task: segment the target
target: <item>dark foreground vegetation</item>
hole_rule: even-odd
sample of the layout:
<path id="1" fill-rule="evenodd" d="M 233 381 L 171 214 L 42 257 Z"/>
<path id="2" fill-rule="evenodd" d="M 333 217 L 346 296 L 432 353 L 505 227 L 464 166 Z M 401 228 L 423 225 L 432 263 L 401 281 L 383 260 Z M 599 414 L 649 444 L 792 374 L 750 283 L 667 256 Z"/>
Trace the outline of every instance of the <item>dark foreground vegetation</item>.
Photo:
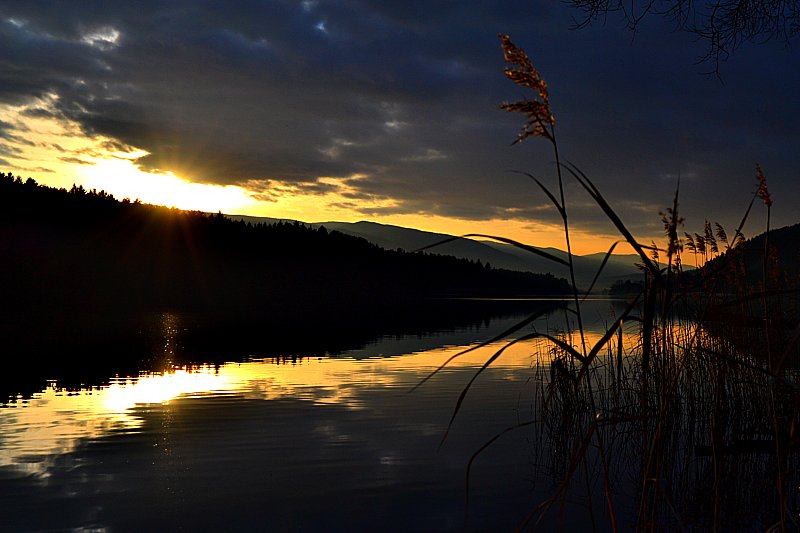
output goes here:
<path id="1" fill-rule="evenodd" d="M 628 299 L 628 306 L 611 320 L 605 332 L 594 335 L 584 327 L 580 295 L 576 292 L 564 311 L 573 319 L 568 331 L 533 332 L 509 343 L 542 341 L 547 348 L 536 350 L 532 416 L 506 432 L 530 429 L 536 484 L 551 495 L 520 514 L 520 528 L 569 530 L 588 521 L 596 530 L 631 531 L 795 531 L 800 529 L 800 302 L 797 264 L 798 226 L 776 231 L 770 228 L 771 199 L 763 171 L 756 165 L 755 191 L 736 230 L 705 222 L 699 233 L 687 233 L 679 213 L 679 191 L 661 215 L 666 238 L 663 246 L 646 246 L 637 241 L 591 179 L 578 166 L 560 162 L 547 87 L 525 52 L 515 46 L 507 36 L 501 36 L 509 79 L 531 91 L 533 98 L 503 105 L 504 110 L 523 113 L 528 119 L 517 140 L 541 136 L 552 144 L 556 161 L 556 187 L 551 189 L 536 177 L 530 176 L 562 215 L 567 249 L 570 237 L 563 181 L 574 178 L 639 256 L 644 276 L 642 284 L 619 284 L 614 290 Z M 764 233 L 747 242 L 742 235 L 747 222 L 765 213 Z M 689 273 L 682 265 L 696 262 L 700 268 Z M 458 400 L 453 419 L 469 389 L 469 384 Z M 487 367 L 503 352 L 503 348 L 485 362 Z"/>

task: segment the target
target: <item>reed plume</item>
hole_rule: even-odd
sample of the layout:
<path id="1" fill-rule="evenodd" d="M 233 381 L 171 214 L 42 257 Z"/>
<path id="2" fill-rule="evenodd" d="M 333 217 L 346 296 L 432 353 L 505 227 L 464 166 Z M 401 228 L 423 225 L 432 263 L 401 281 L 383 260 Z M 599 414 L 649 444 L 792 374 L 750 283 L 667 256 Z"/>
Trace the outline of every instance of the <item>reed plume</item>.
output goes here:
<path id="1" fill-rule="evenodd" d="M 507 66 L 504 70 L 505 75 L 516 84 L 532 90 L 539 96 L 514 102 L 501 104 L 501 109 L 510 112 L 518 112 L 527 116 L 528 120 L 519 133 L 514 143 L 518 143 L 530 136 L 540 136 L 549 139 L 552 143 L 554 140 L 551 128 L 555 123 L 555 119 L 549 107 L 549 97 L 546 83 L 534 67 L 528 55 L 511 41 L 508 35 L 498 34 L 500 39 L 505 61 L 514 66 Z"/>
<path id="2" fill-rule="evenodd" d="M 756 177 L 758 185 L 757 195 L 767 207 L 771 207 L 773 202 L 770 194 L 768 189 L 767 182 L 766 178 L 759 164 L 756 164 Z"/>
<path id="3" fill-rule="evenodd" d="M 781 307 L 792 289 L 769 291 L 768 268 L 777 269 L 769 244 L 771 197 L 763 170 L 756 164 L 757 188 L 731 240 L 721 224 L 704 221 L 702 232 L 677 234 L 684 221 L 678 214 L 678 191 L 671 207 L 660 213 L 667 240 L 665 248 L 642 245 L 636 240 L 592 182 L 576 165 L 560 163 L 547 86 L 527 54 L 501 33 L 506 78 L 534 93 L 532 97 L 500 106 L 505 111 L 523 113 L 527 119 L 514 144 L 534 135 L 548 139 L 555 150 L 559 198 L 528 173 L 555 205 L 562 217 L 569 252 L 569 228 L 563 190 L 562 167 L 583 187 L 640 257 L 645 276 L 641 291 L 589 351 L 586 346 L 579 298 L 576 293 L 573 312 L 577 319 L 582 351 L 574 348 L 569 325 L 563 336 L 535 333 L 553 346 L 537 381 L 538 418 L 515 427 L 539 426 L 537 457 L 550 457 L 556 490 L 524 519 L 520 527 L 538 527 L 552 506 L 563 508 L 577 493 L 582 473 L 586 487 L 585 500 L 594 526 L 593 503 L 602 501 L 612 530 L 618 530 L 619 487 L 637 485 L 632 522 L 638 530 L 684 529 L 691 528 L 722 530 L 746 523 L 748 528 L 785 530 L 797 515 L 797 458 L 790 452 L 800 448 L 800 438 L 795 436 L 800 406 L 800 372 L 786 362 L 791 358 L 796 365 L 800 332 L 796 315 L 785 321 Z M 745 250 L 738 250 L 745 240 L 742 230 L 756 198 L 768 208 L 761 289 L 756 286 L 746 271 Z M 684 247 L 694 254 L 697 271 L 682 271 L 680 255 Z M 752 480 L 772 478 L 776 488 L 759 496 Z M 659 265 L 659 251 L 666 251 L 666 268 Z"/>

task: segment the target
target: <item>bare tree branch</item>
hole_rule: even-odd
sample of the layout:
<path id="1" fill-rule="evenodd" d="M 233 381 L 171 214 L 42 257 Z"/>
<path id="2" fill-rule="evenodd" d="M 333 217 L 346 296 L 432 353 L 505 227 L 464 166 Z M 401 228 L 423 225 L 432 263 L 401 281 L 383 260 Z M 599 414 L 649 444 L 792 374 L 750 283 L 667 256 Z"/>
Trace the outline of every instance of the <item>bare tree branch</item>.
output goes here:
<path id="1" fill-rule="evenodd" d="M 800 31 L 800 0 L 566 0 L 582 14 L 575 21 L 575 28 L 583 28 L 598 20 L 605 21 L 609 13 L 620 13 L 630 31 L 636 32 L 641 21 L 648 16 L 662 16 L 674 21 L 676 29 L 693 34 L 708 44 L 708 49 L 701 62 L 712 63 L 714 73 L 719 73 L 720 64 L 744 42 L 761 43 L 778 40 L 788 46 L 793 37 Z"/>

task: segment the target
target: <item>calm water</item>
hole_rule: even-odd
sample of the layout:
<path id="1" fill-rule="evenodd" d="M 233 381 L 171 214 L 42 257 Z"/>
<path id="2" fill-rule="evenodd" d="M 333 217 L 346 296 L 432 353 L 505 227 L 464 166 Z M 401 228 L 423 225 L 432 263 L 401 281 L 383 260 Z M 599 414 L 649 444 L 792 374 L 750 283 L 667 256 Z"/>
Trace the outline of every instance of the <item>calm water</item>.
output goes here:
<path id="1" fill-rule="evenodd" d="M 474 326 L 421 335 L 395 335 L 343 353 L 304 357 L 274 357 L 222 364 L 169 367 L 177 349 L 176 334 L 182 330 L 180 316 L 162 315 L 165 371 L 124 378 L 109 376 L 105 385 L 66 391 L 55 381 L 28 399 L 18 398 L 0 407 L 0 530 L 19 531 L 60 530 L 269 530 L 273 531 L 430 530 L 511 530 L 542 498 L 551 481 L 538 478 L 532 466 L 530 434 L 521 430 L 503 437 L 477 459 L 471 477 L 469 510 L 465 513 L 465 471 L 470 456 L 495 433 L 531 417 L 536 360 L 546 361 L 546 352 L 538 343 L 514 345 L 475 382 L 444 444 L 440 443 L 461 388 L 500 343 L 464 355 L 412 394 L 408 390 L 450 356 L 506 329 L 522 316 L 499 317 Z M 537 320 L 523 332 L 557 326 L 561 315 L 555 314 Z M 598 302 L 589 311 L 600 322 L 610 314 L 610 303 Z"/>

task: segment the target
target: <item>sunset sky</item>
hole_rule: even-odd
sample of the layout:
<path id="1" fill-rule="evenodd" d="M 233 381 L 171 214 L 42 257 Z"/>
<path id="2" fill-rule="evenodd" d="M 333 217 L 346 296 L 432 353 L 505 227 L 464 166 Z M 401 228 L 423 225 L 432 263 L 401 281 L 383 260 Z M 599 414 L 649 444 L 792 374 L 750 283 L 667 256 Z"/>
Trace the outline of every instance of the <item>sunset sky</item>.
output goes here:
<path id="1" fill-rule="evenodd" d="M 561 155 L 590 175 L 637 236 L 645 240 L 662 236 L 659 212 L 670 205 L 680 175 L 682 209 L 688 231 L 701 231 L 705 219 L 736 227 L 755 189 L 755 163 L 762 165 L 774 198 L 773 226 L 798 223 L 800 150 L 800 53 L 779 43 L 744 44 L 720 66 L 720 76 L 702 74 L 714 66 L 697 62 L 708 46 L 659 18 L 647 18 L 634 36 L 612 12 L 603 24 L 573 30 L 576 10 L 551 0 L 385 2 L 341 0 L 211 2 L 180 0 L 166 2 L 89 0 L 74 2 L 0 0 L 0 169 L 53 186 L 69 187 L 74 183 L 149 202 L 208 211 L 297 219 L 309 222 L 367 220 L 449 233 L 496 233 L 537 245 L 564 247 L 556 213 L 536 185 L 511 170 L 531 172 L 555 188 L 552 148 L 545 140 L 532 138 L 511 147 L 524 118 L 498 110 L 502 102 L 529 96 L 503 77 L 504 62 L 496 33 L 506 33 L 527 52 L 549 85 Z M 604 251 L 613 238 L 613 227 L 573 182 L 567 182 L 568 207 L 579 253 Z M 761 212 L 755 212 L 747 236 L 763 231 Z"/>

